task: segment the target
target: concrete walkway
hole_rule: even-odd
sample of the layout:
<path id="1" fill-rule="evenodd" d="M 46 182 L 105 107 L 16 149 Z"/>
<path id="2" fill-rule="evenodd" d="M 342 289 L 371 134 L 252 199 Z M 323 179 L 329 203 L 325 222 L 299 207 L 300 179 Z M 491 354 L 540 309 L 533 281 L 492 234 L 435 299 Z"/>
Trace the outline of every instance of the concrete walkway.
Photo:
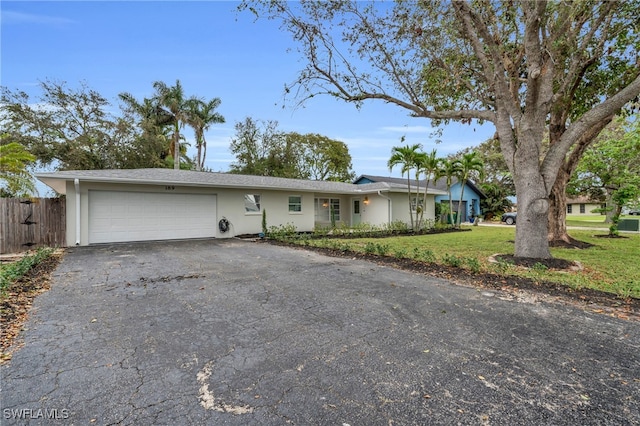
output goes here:
<path id="1" fill-rule="evenodd" d="M 130 425 L 287 425 L 419 425 L 430 424 L 499 425 L 633 425 L 640 420 L 640 331 L 637 323 L 584 312 L 567 306 L 546 304 L 524 294 L 516 301 L 495 293 L 457 286 L 442 280 L 384 267 L 365 261 L 326 257 L 314 252 L 236 240 L 213 240 L 110 245 L 70 249 L 54 276 L 51 290 L 38 297 L 24 335 L 25 344 L 1 370 L 1 424 Z"/>

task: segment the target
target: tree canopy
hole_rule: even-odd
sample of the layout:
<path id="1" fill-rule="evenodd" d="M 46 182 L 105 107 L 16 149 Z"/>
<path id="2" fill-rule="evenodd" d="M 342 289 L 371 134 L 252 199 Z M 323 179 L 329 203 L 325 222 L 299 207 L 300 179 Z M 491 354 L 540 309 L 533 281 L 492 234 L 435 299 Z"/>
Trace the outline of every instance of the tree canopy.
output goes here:
<path id="1" fill-rule="evenodd" d="M 4 130 L 9 134 L 13 141 L 18 142 L 34 155 L 41 166 L 52 167 L 62 170 L 85 169 L 107 169 L 149 167 L 162 167 L 160 156 L 161 147 L 157 140 L 142 138 L 140 132 L 127 117 L 118 117 L 110 113 L 111 105 L 104 97 L 82 82 L 77 89 L 69 88 L 65 82 L 46 81 L 39 84 L 42 91 L 39 97 L 33 99 L 24 92 L 3 88 L 1 106 Z"/>
<path id="2" fill-rule="evenodd" d="M 246 1 L 240 6 L 262 16 L 280 21 L 283 29 L 290 32 L 307 64 L 287 90 L 302 101 L 319 94 L 327 94 L 361 106 L 364 100 L 380 100 L 405 108 L 411 115 L 439 122 L 490 122 L 494 124 L 502 153 L 513 178 L 518 200 L 519 212 L 515 249 L 516 257 L 551 258 L 547 236 L 549 197 L 565 157 L 573 147 L 598 134 L 611 117 L 640 93 L 640 58 L 640 1 L 615 2 L 597 1 L 569 2 L 545 1 L 514 2 L 494 1 L 472 2 L 466 0 L 378 3 L 353 1 L 292 3 L 266 0 L 258 3 Z M 549 134 L 549 148 L 541 158 L 544 134 Z"/>
<path id="3" fill-rule="evenodd" d="M 36 160 L 36 157 L 29 153 L 21 144 L 11 141 L 9 134 L 2 134 L 0 137 L 0 192 L 2 196 L 15 197 L 24 197 L 34 195 L 37 193 L 33 180 L 28 170 L 28 166 Z"/>
<path id="4" fill-rule="evenodd" d="M 262 121 L 247 117 L 244 121 L 235 123 L 236 133 L 230 144 L 230 151 L 236 156 L 236 161 L 231 166 L 232 173 L 316 180 L 351 181 L 354 177 L 350 155 L 347 146 L 342 142 L 317 134 L 300 134 L 293 132 L 286 133 L 278 129 L 278 123 L 274 121 Z"/>
<path id="5" fill-rule="evenodd" d="M 605 200 L 608 208 L 607 214 L 610 220 L 614 216 L 619 216 L 625 204 L 637 204 L 640 200 L 640 117 L 628 118 L 619 116 L 603 131 L 595 142 L 586 150 L 579 163 L 575 174 L 569 185 L 570 191 L 574 194 L 586 195 L 597 200 Z"/>
<path id="6" fill-rule="evenodd" d="M 156 94 L 140 101 L 125 91 L 118 96 L 121 101 L 120 114 L 114 113 L 113 105 L 105 98 L 82 81 L 75 89 L 64 82 L 46 80 L 40 83 L 41 94 L 33 98 L 24 92 L 3 87 L 0 108 L 3 130 L 11 140 L 20 144 L 35 157 L 39 166 L 63 170 L 80 169 L 168 168 L 200 169 L 204 167 L 206 152 L 205 132 L 213 123 L 224 123 L 224 117 L 216 111 L 221 102 L 218 98 L 207 101 L 193 96 L 187 98 L 178 79 L 173 87 L 159 81 L 153 84 Z M 192 127 L 195 135 L 197 152 L 195 163 L 188 157 L 184 136 L 181 131 L 185 125 Z M 177 151 L 178 161 L 173 161 Z"/>

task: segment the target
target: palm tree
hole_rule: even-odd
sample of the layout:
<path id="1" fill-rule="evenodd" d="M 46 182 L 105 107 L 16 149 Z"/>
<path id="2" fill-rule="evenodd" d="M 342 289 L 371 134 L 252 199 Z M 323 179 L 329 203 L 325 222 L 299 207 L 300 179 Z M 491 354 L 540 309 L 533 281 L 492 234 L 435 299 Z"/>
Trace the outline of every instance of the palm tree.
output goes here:
<path id="1" fill-rule="evenodd" d="M 423 147 L 419 144 L 415 144 L 411 146 L 407 145 L 403 147 L 393 147 L 391 157 L 388 162 L 388 166 L 390 171 L 397 165 L 401 165 L 401 171 L 402 175 L 407 174 L 407 189 L 409 205 L 409 210 L 412 230 L 415 230 L 412 205 L 412 197 L 410 185 L 410 171 L 415 168 L 416 168 L 419 161 L 420 153 L 417 151 Z M 403 137 L 401 141 L 405 141 Z"/>
<path id="2" fill-rule="evenodd" d="M 192 98 L 188 102 L 189 113 L 188 114 L 187 122 L 194 130 L 196 140 L 197 154 L 196 170 L 200 171 L 204 166 L 206 155 L 206 142 L 204 133 L 213 123 L 224 123 L 225 119 L 221 114 L 215 111 L 221 102 L 218 97 L 206 102 L 201 99 Z"/>
<path id="3" fill-rule="evenodd" d="M 125 105 L 125 112 L 141 117 L 138 123 L 141 130 L 143 139 L 150 143 L 153 141 L 163 146 L 163 150 L 160 154 L 160 159 L 165 160 L 168 156 L 172 156 L 171 145 L 169 141 L 173 138 L 170 133 L 173 127 L 173 119 L 162 107 L 156 97 L 150 99 L 145 97 L 141 103 L 131 94 L 125 92 L 118 95 Z"/>
<path id="4" fill-rule="evenodd" d="M 493 183 L 486 183 L 481 185 L 481 189 L 485 193 L 486 197 L 485 199 L 481 200 L 480 204 L 486 220 L 490 220 L 493 216 L 502 214 L 510 209 L 513 204 L 508 198 L 508 192 L 503 186 Z"/>
<path id="5" fill-rule="evenodd" d="M 424 153 L 419 157 L 419 161 L 417 166 L 421 173 L 425 174 L 425 179 L 426 181 L 423 196 L 423 203 L 426 204 L 427 194 L 428 189 L 429 185 L 429 181 L 434 177 L 440 165 L 441 159 L 437 158 L 437 153 L 434 148 L 429 154 Z M 418 229 L 420 229 L 423 220 L 424 210 L 424 205 L 420 212 L 420 215 L 418 221 Z"/>
<path id="6" fill-rule="evenodd" d="M 174 170 L 180 170 L 180 157 L 181 153 L 180 144 L 180 130 L 188 120 L 189 108 L 189 103 L 194 101 L 186 98 L 180 80 L 176 80 L 175 86 L 167 86 L 163 81 L 157 81 L 153 83 L 159 105 L 163 106 L 163 111 L 171 117 L 173 128 L 173 134 L 171 146 L 171 150 L 174 161 Z"/>
<path id="7" fill-rule="evenodd" d="M 442 159 L 440 162 L 440 165 L 436 173 L 435 179 L 446 178 L 446 184 L 448 196 L 449 204 L 449 219 L 450 223 L 455 225 L 455 221 L 453 219 L 453 206 L 451 193 L 451 189 L 452 181 L 454 177 L 459 176 L 461 168 L 459 160 Z"/>
<path id="8" fill-rule="evenodd" d="M 458 177 L 461 185 L 460 196 L 458 207 L 457 226 L 459 226 L 461 222 L 462 214 L 461 215 L 464 190 L 465 185 L 471 174 L 471 173 L 475 171 L 482 175 L 484 165 L 482 161 L 478 156 L 477 153 L 472 151 L 468 153 L 463 154 L 462 158 L 458 160 L 460 168 Z"/>

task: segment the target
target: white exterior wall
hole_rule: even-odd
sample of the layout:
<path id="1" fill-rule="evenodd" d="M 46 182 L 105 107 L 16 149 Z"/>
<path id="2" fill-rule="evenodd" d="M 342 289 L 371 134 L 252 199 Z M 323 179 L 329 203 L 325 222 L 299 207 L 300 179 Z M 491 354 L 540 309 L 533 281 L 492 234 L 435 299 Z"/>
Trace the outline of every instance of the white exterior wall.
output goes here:
<path id="1" fill-rule="evenodd" d="M 254 234 L 262 232 L 262 213 L 246 213 L 244 207 L 244 194 L 256 194 L 261 196 L 261 209 L 266 211 L 267 227 L 293 224 L 299 232 L 313 232 L 314 224 L 314 193 L 304 193 L 297 191 L 285 191 L 238 189 L 218 189 L 218 221 L 224 216 L 228 219 L 231 225 L 229 233 L 234 235 L 249 234 Z M 288 212 L 288 206 L 289 196 L 300 196 L 302 200 L 302 212 Z M 228 235 L 219 235 L 220 238 Z"/>
<path id="2" fill-rule="evenodd" d="M 314 226 L 314 197 L 312 193 L 306 193 L 291 191 L 229 189 L 204 187 L 152 185 L 118 184 L 85 182 L 81 180 L 79 184 L 80 190 L 80 245 L 89 245 L 89 190 L 95 190 L 133 192 L 203 194 L 216 195 L 216 212 L 212 212 L 218 221 L 224 217 L 230 222 L 230 229 L 225 234 L 216 229 L 216 238 L 228 238 L 243 234 L 256 234 L 262 231 L 262 213 L 246 213 L 244 206 L 244 194 L 261 194 L 261 208 L 267 211 L 267 226 L 276 226 L 293 223 L 299 231 L 312 231 Z M 77 239 L 76 234 L 76 202 L 75 187 L 73 181 L 68 181 L 66 185 L 66 236 L 68 245 L 74 245 Z M 288 209 L 288 199 L 289 195 L 298 195 L 302 197 L 302 212 L 290 213 Z"/>
<path id="3" fill-rule="evenodd" d="M 361 223 L 366 223 L 371 225 L 380 226 L 386 225 L 391 221 L 399 220 L 404 222 L 410 224 L 408 208 L 408 201 L 406 193 L 382 193 L 383 197 L 376 193 L 370 194 L 347 195 L 327 194 L 315 195 L 315 198 L 327 198 L 340 199 L 341 211 L 341 216 L 339 221 L 335 221 L 337 226 L 343 225 L 352 226 L 353 202 L 354 199 L 360 199 L 361 215 Z M 435 215 L 435 203 L 433 195 L 427 195 L 425 217 L 427 219 L 433 219 Z M 331 225 L 330 222 L 315 222 L 318 227 L 327 227 Z M 368 205 L 364 203 L 365 197 L 369 200 Z M 391 218 L 389 218 L 389 213 L 391 209 Z M 389 204 L 391 199 L 391 207 Z"/>
<path id="4" fill-rule="evenodd" d="M 410 223 L 408 212 L 408 202 L 406 193 L 382 193 L 391 199 L 391 217 L 389 218 L 389 200 L 376 194 L 317 194 L 292 190 L 233 189 L 189 186 L 141 185 L 132 184 L 84 182 L 80 179 L 80 245 L 89 245 L 89 190 L 156 193 L 206 194 L 216 196 L 215 213 L 216 223 L 224 217 L 230 222 L 230 230 L 222 234 L 217 228 L 215 238 L 228 238 L 244 234 L 256 234 L 262 231 L 262 213 L 245 213 L 244 194 L 261 195 L 261 209 L 266 211 L 267 227 L 293 224 L 298 231 L 311 232 L 316 225 L 328 226 L 330 223 L 315 224 L 314 198 L 340 198 L 341 214 L 339 224 L 352 225 L 352 199 L 360 198 L 361 214 L 361 222 L 379 226 L 398 220 Z M 76 232 L 76 198 L 74 181 L 66 181 L 66 236 L 68 245 L 74 245 L 77 239 Z M 288 207 L 289 196 L 302 196 L 302 212 L 289 212 Z M 435 211 L 434 195 L 428 195 L 426 203 L 425 219 L 432 219 Z M 369 201 L 368 205 L 364 204 L 365 195 Z"/>
<path id="5" fill-rule="evenodd" d="M 588 215 L 599 214 L 597 213 L 593 213 L 590 211 L 597 209 L 598 209 L 602 206 L 599 204 L 583 203 L 571 203 L 572 208 L 572 212 L 571 213 L 567 213 L 567 216 L 575 216 Z M 580 205 L 582 204 L 586 205 L 585 206 L 585 213 L 580 213 Z"/>
<path id="6" fill-rule="evenodd" d="M 362 223 L 366 223 L 378 226 L 381 226 L 389 222 L 389 200 L 386 199 L 376 194 L 371 195 L 367 195 L 369 200 L 369 205 L 364 205 L 364 195 L 361 198 Z"/>

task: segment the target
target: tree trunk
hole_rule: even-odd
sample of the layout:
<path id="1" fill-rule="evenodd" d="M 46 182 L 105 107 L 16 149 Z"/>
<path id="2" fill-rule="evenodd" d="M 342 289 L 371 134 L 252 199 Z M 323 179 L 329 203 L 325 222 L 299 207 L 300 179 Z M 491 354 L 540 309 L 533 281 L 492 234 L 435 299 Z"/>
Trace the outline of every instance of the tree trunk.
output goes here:
<path id="1" fill-rule="evenodd" d="M 415 220 L 413 220 L 414 226 L 414 231 L 417 232 L 420 230 L 419 217 L 420 202 L 419 198 L 420 196 L 419 175 L 420 174 L 416 173 L 416 199 L 415 204 L 416 202 L 415 211 Z M 409 212 L 413 215 L 412 211 Z"/>
<path id="2" fill-rule="evenodd" d="M 466 180 L 460 181 L 461 185 L 461 189 L 459 202 L 458 207 L 458 214 L 456 220 L 456 227 L 460 227 L 462 216 L 463 197 L 465 184 L 466 184 Z"/>
<path id="3" fill-rule="evenodd" d="M 617 205 L 613 200 L 613 191 L 609 189 L 606 189 L 606 206 L 610 209 L 606 211 L 605 223 L 609 224 L 613 224 L 613 218 L 615 215 L 618 207 Z"/>
<path id="4" fill-rule="evenodd" d="M 202 154 L 202 144 L 199 142 L 198 141 L 197 148 L 197 154 L 196 171 L 201 171 L 201 166 L 202 162 L 201 158 Z"/>
<path id="5" fill-rule="evenodd" d="M 201 165 L 201 171 L 204 167 L 204 166 L 206 159 L 206 150 L 207 152 L 206 145 L 206 141 L 203 137 L 203 142 L 202 146 L 203 148 L 203 153 Z"/>
<path id="6" fill-rule="evenodd" d="M 520 132 L 518 139 L 520 143 L 513 155 L 513 176 L 516 189 L 518 208 L 518 215 L 516 223 L 515 256 L 520 257 L 547 259 L 552 257 L 549 248 L 548 235 L 549 193 L 540 169 L 537 139 L 542 137 L 542 128 L 536 128 L 528 123 L 525 130 Z"/>
<path id="7" fill-rule="evenodd" d="M 176 124 L 176 128 L 173 136 L 174 142 L 174 150 L 173 154 L 174 158 L 174 170 L 179 170 L 180 166 L 179 167 L 180 159 L 180 149 L 179 136 L 180 138 L 179 132 L 179 128 Z"/>
<path id="8" fill-rule="evenodd" d="M 548 239 L 550 243 L 561 241 L 571 244 L 574 240 L 568 234 L 566 226 L 567 199 L 566 194 L 566 188 L 571 176 L 565 170 L 563 166 L 558 172 L 558 176 L 552 188 L 549 199 L 550 203 L 548 218 L 549 227 L 548 232 Z"/>
<path id="9" fill-rule="evenodd" d="M 424 211 L 426 207 L 427 199 L 427 194 L 429 186 L 429 176 L 427 176 L 423 198 L 423 207 L 420 213 L 419 222 L 418 226 L 420 230 L 420 228 L 424 219 Z M 435 203 L 435 196 L 434 198 L 434 205 Z"/>
<path id="10" fill-rule="evenodd" d="M 516 179 L 516 190 L 519 195 L 518 202 L 518 215 L 516 223 L 515 257 L 521 257 L 547 259 L 552 257 L 549 249 L 549 245 L 547 237 L 548 229 L 549 202 L 541 176 L 538 183 L 532 182 L 517 182 L 522 179 Z M 529 187 L 525 191 L 524 187 Z"/>
<path id="11" fill-rule="evenodd" d="M 595 124 L 587 131 L 583 133 L 578 141 L 570 152 L 566 157 L 559 170 L 550 194 L 549 225 L 549 231 L 548 238 L 550 243 L 563 242 L 573 244 L 576 240 L 569 236 L 566 226 L 566 213 L 567 209 L 566 196 L 566 189 L 571 178 L 581 158 L 585 151 L 609 122 L 613 119 L 613 115 L 604 120 Z M 558 142 L 565 130 L 563 125 L 550 126 L 550 131 L 549 136 L 551 145 Z"/>
<path id="12" fill-rule="evenodd" d="M 456 222 L 454 219 L 454 213 L 452 199 L 451 191 L 449 185 L 448 189 L 449 207 L 449 220 L 451 224 L 451 225 L 455 227 Z"/>

